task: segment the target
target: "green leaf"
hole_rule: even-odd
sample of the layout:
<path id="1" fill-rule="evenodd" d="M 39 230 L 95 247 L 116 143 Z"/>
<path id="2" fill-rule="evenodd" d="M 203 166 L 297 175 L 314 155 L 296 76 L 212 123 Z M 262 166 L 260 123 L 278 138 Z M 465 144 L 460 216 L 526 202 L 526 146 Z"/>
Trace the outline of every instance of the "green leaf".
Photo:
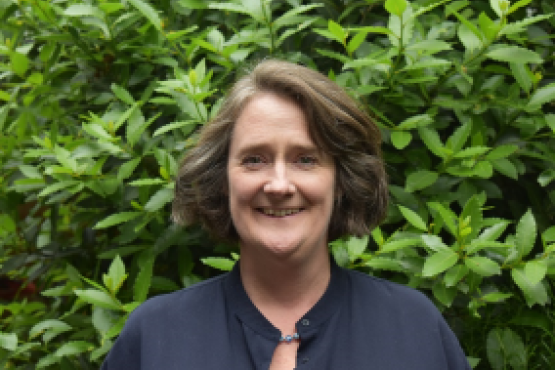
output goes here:
<path id="1" fill-rule="evenodd" d="M 419 127 L 418 129 L 419 135 L 422 140 L 426 146 L 432 153 L 441 158 L 445 158 L 446 157 L 444 148 L 440 138 L 436 130 L 425 127 Z"/>
<path id="2" fill-rule="evenodd" d="M 346 39 L 347 35 L 344 29 L 337 23 L 330 19 L 328 22 L 328 29 L 334 37 L 335 39 L 341 43 L 345 44 Z"/>
<path id="3" fill-rule="evenodd" d="M 531 97 L 527 105 L 526 109 L 532 109 L 540 107 L 544 104 L 555 100 L 555 83 L 552 83 L 541 88 L 535 91 Z"/>
<path id="4" fill-rule="evenodd" d="M 428 207 L 439 214 L 439 218 L 434 215 L 436 222 L 442 222 L 447 228 L 447 229 L 452 235 L 457 236 L 457 230 L 456 223 L 457 217 L 452 210 L 446 207 L 438 202 L 429 202 Z"/>
<path id="5" fill-rule="evenodd" d="M 499 36 L 505 35 L 509 35 L 524 32 L 529 25 L 546 20 L 553 16 L 554 12 L 550 14 L 543 14 L 525 18 L 525 19 L 508 24 L 503 27 L 499 33 Z"/>
<path id="6" fill-rule="evenodd" d="M 537 284 L 543 280 L 547 272 L 547 264 L 545 260 L 534 260 L 527 262 L 524 266 L 524 272 L 529 282 L 534 285 Z"/>
<path id="7" fill-rule="evenodd" d="M 465 46 L 466 49 L 470 51 L 481 48 L 483 45 L 483 37 L 481 33 L 475 25 L 469 21 L 463 16 L 456 11 L 450 11 L 457 17 L 461 23 L 458 30 L 458 34 L 461 41 Z"/>
<path id="8" fill-rule="evenodd" d="M 458 254 L 449 249 L 445 249 L 430 256 L 426 259 L 422 272 L 423 277 L 430 277 L 435 276 L 443 272 L 456 264 L 459 258 Z"/>
<path id="9" fill-rule="evenodd" d="M 16 73 L 18 76 L 23 77 L 28 69 L 29 67 L 29 60 L 26 55 L 19 53 L 15 52 L 11 52 L 13 53 L 10 53 L 10 64 L 12 71 Z"/>
<path id="10" fill-rule="evenodd" d="M 68 8 L 64 10 L 63 14 L 67 16 L 74 17 L 93 16 L 99 18 L 104 18 L 104 13 L 100 9 L 94 6 L 86 4 L 72 4 Z"/>
<path id="11" fill-rule="evenodd" d="M 506 176 L 515 180 L 519 179 L 518 178 L 518 171 L 516 167 L 512 162 L 505 158 L 501 158 L 490 162 L 495 170 L 500 173 Z"/>
<path id="12" fill-rule="evenodd" d="M 420 237 L 426 247 L 427 247 L 433 251 L 438 252 L 449 249 L 439 236 L 435 235 L 424 234 L 420 236 Z"/>
<path id="13" fill-rule="evenodd" d="M 133 186 L 138 186 L 138 187 L 164 184 L 167 182 L 166 181 L 160 178 L 147 178 L 145 179 L 140 179 L 129 182 L 128 185 Z"/>
<path id="14" fill-rule="evenodd" d="M 391 141 L 393 145 L 396 149 L 402 150 L 403 149 L 408 145 L 409 145 L 412 139 L 412 135 L 410 132 L 406 131 L 393 131 L 391 134 Z"/>
<path id="15" fill-rule="evenodd" d="M 449 269 L 445 274 L 444 278 L 444 282 L 447 287 L 451 287 L 454 286 L 468 274 L 469 270 L 465 265 L 459 264 Z"/>
<path id="16" fill-rule="evenodd" d="M 351 236 L 346 242 L 347 252 L 348 252 L 350 261 L 352 262 L 359 258 L 366 248 L 368 244 L 368 236 L 366 236 L 359 238 Z"/>
<path id="17" fill-rule="evenodd" d="M 9 351 L 15 351 L 17 348 L 18 339 L 16 334 L 14 333 L 6 333 L 0 332 L 0 348 L 3 348 Z"/>
<path id="18" fill-rule="evenodd" d="M 362 67 L 382 66 L 386 65 L 389 70 L 390 65 L 382 60 L 374 59 L 369 57 L 365 58 L 358 59 L 351 61 L 346 57 L 344 57 L 344 64 L 342 69 L 344 70 L 352 68 L 356 69 Z M 323 53 L 325 52 L 318 50 L 323 55 L 330 56 Z"/>
<path id="19" fill-rule="evenodd" d="M 535 304 L 545 305 L 549 300 L 547 292 L 544 286 L 541 282 L 535 284 L 531 281 L 529 279 L 523 267 L 519 267 L 511 269 L 511 275 L 514 281 L 519 287 L 523 292 L 528 305 L 532 306 Z"/>
<path id="20" fill-rule="evenodd" d="M 554 179 L 555 181 L 555 170 L 551 169 L 547 169 L 543 171 L 542 171 L 537 180 L 539 184 L 543 187 L 545 187 L 550 184 Z"/>
<path id="21" fill-rule="evenodd" d="M 198 121 L 194 120 L 187 120 L 189 121 L 175 122 L 171 123 L 163 126 L 159 128 L 154 132 L 153 137 L 155 137 L 159 135 L 161 135 L 167 132 L 178 128 L 185 127 L 190 125 L 194 125 L 198 124 Z"/>
<path id="22" fill-rule="evenodd" d="M 135 280 L 133 288 L 133 295 L 134 301 L 143 302 L 147 298 L 148 294 L 151 284 L 153 272 L 154 264 L 156 256 L 157 255 L 148 249 L 140 253 L 138 260 L 139 272 Z"/>
<path id="23" fill-rule="evenodd" d="M 467 148 L 454 154 L 453 158 L 463 158 L 474 157 L 482 155 L 491 149 L 489 147 L 475 146 L 473 147 Z"/>
<path id="24" fill-rule="evenodd" d="M 173 200 L 174 196 L 174 191 L 171 189 L 164 188 L 157 191 L 149 200 L 145 205 L 144 209 L 149 212 L 155 212 L 161 209 L 165 205 Z"/>
<path id="25" fill-rule="evenodd" d="M 114 83 L 111 84 L 111 89 L 114 94 L 122 101 L 130 105 L 134 105 L 135 101 L 130 93 L 124 88 Z"/>
<path id="26" fill-rule="evenodd" d="M 54 353 L 53 353 L 41 358 L 37 363 L 36 368 L 39 369 L 52 365 L 59 362 L 60 361 L 60 357 L 56 357 Z"/>
<path id="27" fill-rule="evenodd" d="M 135 158 L 127 162 L 120 166 L 118 172 L 117 177 L 118 181 L 122 181 L 130 177 L 133 173 L 140 162 L 142 158 L 138 157 L 140 158 Z"/>
<path id="28" fill-rule="evenodd" d="M 317 3 L 318 4 L 303 5 L 297 6 L 289 10 L 282 15 L 273 22 L 276 29 L 282 27 L 287 24 L 290 20 L 295 18 L 296 15 L 307 12 L 315 8 L 322 7 L 325 5 Z"/>
<path id="29" fill-rule="evenodd" d="M 229 3 L 209 3 L 208 5 L 209 9 L 217 9 L 225 11 L 235 12 L 245 14 L 250 16 L 259 21 L 263 21 L 263 16 L 261 19 L 260 15 L 255 14 L 251 14 L 251 12 L 243 6 L 239 4 Z"/>
<path id="30" fill-rule="evenodd" d="M 367 26 L 365 27 L 361 27 L 349 28 L 350 31 L 360 32 L 371 33 L 375 33 L 391 35 L 392 31 L 389 29 L 385 27 Z"/>
<path id="31" fill-rule="evenodd" d="M 103 275 L 104 284 L 109 291 L 115 296 L 121 287 L 127 276 L 125 272 L 125 266 L 119 255 L 114 258 L 109 268 L 108 273 Z"/>
<path id="32" fill-rule="evenodd" d="M 92 123 L 88 124 L 84 123 L 82 125 L 83 130 L 90 135 L 97 138 L 101 140 L 112 141 L 116 139 L 110 135 L 105 129 L 104 127 L 97 123 Z"/>
<path id="33" fill-rule="evenodd" d="M 472 130 L 472 123 L 469 121 L 456 129 L 454 133 L 450 136 L 446 143 L 447 147 L 451 149 L 455 153 L 460 151 L 464 146 L 469 137 Z"/>
<path id="34" fill-rule="evenodd" d="M 486 241 L 493 241 L 499 238 L 506 229 L 510 222 L 505 220 L 500 220 L 491 226 L 483 230 L 481 234 L 478 237 L 479 240 Z"/>
<path id="35" fill-rule="evenodd" d="M 471 270 L 480 275 L 485 277 L 495 275 L 501 274 L 501 270 L 499 265 L 491 259 L 485 257 L 477 256 L 467 257 L 464 261 L 465 265 Z"/>
<path id="36" fill-rule="evenodd" d="M 444 67 L 451 66 L 452 62 L 442 59 L 430 58 L 428 59 L 420 60 L 415 63 L 408 65 L 401 69 L 401 71 L 414 70 L 429 68 Z"/>
<path id="37" fill-rule="evenodd" d="M 204 264 L 213 268 L 224 271 L 231 271 L 235 263 L 235 261 L 227 258 L 217 257 L 208 257 L 206 258 L 202 258 L 201 261 Z"/>
<path id="38" fill-rule="evenodd" d="M 36 324 L 30 329 L 29 334 L 29 338 L 32 339 L 42 334 L 47 331 L 52 331 L 61 333 L 62 332 L 68 331 L 72 329 L 72 327 L 66 323 L 60 320 L 54 319 L 47 319 Z"/>
<path id="39" fill-rule="evenodd" d="M 115 310 L 121 310 L 122 306 L 120 302 L 116 299 L 112 297 L 105 292 L 99 290 L 93 289 L 86 289 L 82 290 L 78 289 L 74 291 L 77 296 L 87 303 L 103 308 Z"/>
<path id="40" fill-rule="evenodd" d="M 434 54 L 443 51 L 450 50 L 452 49 L 451 45 L 444 41 L 438 40 L 424 40 L 411 44 L 407 45 L 406 50 L 416 51 L 421 52 L 425 54 Z"/>
<path id="41" fill-rule="evenodd" d="M 457 294 L 457 289 L 455 288 L 446 287 L 439 279 L 432 287 L 432 292 L 435 298 L 445 306 L 450 307 L 453 301 Z"/>
<path id="42" fill-rule="evenodd" d="M 417 238 L 408 238 L 406 239 L 402 239 L 390 241 L 386 242 L 383 246 L 380 247 L 379 251 L 382 253 L 387 253 L 392 252 L 409 247 L 418 246 L 422 243 L 421 239 Z"/>
<path id="43" fill-rule="evenodd" d="M 493 160 L 504 158 L 508 157 L 519 149 L 520 148 L 516 145 L 508 144 L 510 145 L 501 145 L 494 148 L 485 156 L 485 159 L 492 161 Z"/>
<path id="44" fill-rule="evenodd" d="M 426 126 L 432 123 L 433 123 L 433 119 L 430 115 L 426 114 L 421 114 L 423 115 L 419 115 L 413 116 L 407 119 L 400 123 L 397 127 L 397 129 L 402 130 L 407 130 L 415 128 L 420 127 Z"/>
<path id="45" fill-rule="evenodd" d="M 500 1 L 504 1 L 502 0 L 490 0 L 490 5 L 498 17 L 498 18 L 502 18 L 503 14 L 503 13 L 500 6 Z"/>
<path id="46" fill-rule="evenodd" d="M 529 68 L 526 64 L 520 63 L 510 63 L 510 68 L 513 75 L 516 80 L 523 90 L 528 94 L 533 85 L 532 74 Z"/>
<path id="47" fill-rule="evenodd" d="M 100 221 L 94 226 L 94 229 L 101 229 L 106 228 L 123 223 L 127 222 L 136 218 L 143 214 L 142 212 L 123 212 L 111 215 Z"/>
<path id="48" fill-rule="evenodd" d="M 150 21 L 150 22 L 158 31 L 163 32 L 162 27 L 162 22 L 157 12 L 151 5 L 147 3 L 142 0 L 127 0 L 130 4 L 134 6 L 142 15 Z"/>
<path id="49" fill-rule="evenodd" d="M 394 259 L 381 257 L 375 257 L 365 262 L 365 265 L 373 269 L 380 270 L 393 271 L 402 272 L 406 271 L 404 267 L 402 267 L 399 261 Z"/>
<path id="50" fill-rule="evenodd" d="M 552 226 L 546 230 L 542 233 L 542 238 L 546 243 L 553 242 L 555 241 L 555 226 Z"/>
<path id="51" fill-rule="evenodd" d="M 518 1 L 510 7 L 507 13 L 507 14 L 511 14 L 517 10 L 522 7 L 524 7 L 531 3 L 534 0 L 521 0 L 519 1 Z"/>
<path id="52" fill-rule="evenodd" d="M 498 303 L 504 301 L 509 298 L 513 296 L 514 295 L 510 293 L 492 292 L 494 293 L 489 293 L 482 296 L 480 299 L 486 302 L 493 303 Z"/>
<path id="53" fill-rule="evenodd" d="M 349 54 L 351 54 L 357 50 L 365 39 L 367 34 L 368 33 L 362 32 L 360 32 L 352 38 L 349 42 L 347 46 L 347 50 Z"/>
<path id="54" fill-rule="evenodd" d="M 537 235 L 537 229 L 536 222 L 532 213 L 529 209 L 522 217 L 516 227 L 515 243 L 519 253 L 519 256 L 522 258 L 526 256 L 530 253 L 534 246 Z"/>
<path id="55" fill-rule="evenodd" d="M 4 91 L 0 90 L 0 99 L 1 99 L 8 102 L 12 99 L 12 96 L 8 93 Z"/>
<path id="56" fill-rule="evenodd" d="M 179 0 L 179 4 L 184 7 L 190 9 L 205 9 L 208 7 L 208 3 L 206 1 L 202 0 Z"/>
<path id="57" fill-rule="evenodd" d="M 57 357 L 69 356 L 74 355 L 85 352 L 92 351 L 95 347 L 94 345 L 88 342 L 82 341 L 71 341 L 64 344 L 59 347 L 56 351 L 54 355 Z"/>
<path id="58" fill-rule="evenodd" d="M 509 368 L 517 370 L 524 370 L 528 368 L 527 361 L 527 352 L 523 342 L 519 335 L 507 328 L 495 328 L 490 331 L 487 337 L 486 347 L 488 359 L 494 370 L 507 369 Z"/>
<path id="59" fill-rule="evenodd" d="M 63 181 L 55 183 L 44 188 L 38 195 L 39 197 L 43 197 L 67 188 L 75 185 L 80 183 L 79 181 L 73 180 L 66 180 L 68 181 Z"/>
<path id="60" fill-rule="evenodd" d="M 398 17 L 402 17 L 403 14 L 408 5 L 406 0 L 386 0 L 384 5 L 386 10 L 391 14 L 397 15 Z"/>
<path id="61" fill-rule="evenodd" d="M 519 47 L 515 46 L 508 46 L 495 49 L 485 54 L 488 57 L 494 60 L 504 62 L 521 64 L 528 63 L 532 63 L 539 64 L 543 62 L 543 60 L 540 55 L 533 51 Z"/>
<path id="62" fill-rule="evenodd" d="M 398 207 L 400 211 L 403 215 L 406 220 L 414 227 L 423 231 L 427 231 L 427 227 L 426 224 L 419 215 L 415 212 L 403 206 L 399 205 Z"/>
<path id="63" fill-rule="evenodd" d="M 494 41 L 501 26 L 491 20 L 485 12 L 482 12 L 479 16 L 479 23 L 480 29 L 484 34 L 485 35 L 487 40 L 491 42 L 492 41 Z"/>
<path id="64" fill-rule="evenodd" d="M 436 172 L 425 170 L 421 170 L 412 173 L 408 176 L 406 181 L 405 190 L 410 193 L 415 191 L 424 189 L 432 185 L 436 182 L 440 175 Z"/>

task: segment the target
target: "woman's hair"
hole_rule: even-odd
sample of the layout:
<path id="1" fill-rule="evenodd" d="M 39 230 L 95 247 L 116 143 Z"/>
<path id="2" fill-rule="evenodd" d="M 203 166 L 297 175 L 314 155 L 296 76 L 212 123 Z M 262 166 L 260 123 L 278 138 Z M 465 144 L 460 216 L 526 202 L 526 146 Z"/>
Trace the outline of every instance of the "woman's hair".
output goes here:
<path id="1" fill-rule="evenodd" d="M 387 181 L 380 150 L 381 137 L 379 129 L 371 119 L 343 89 L 323 75 L 308 68 L 287 62 L 275 60 L 264 60 L 255 66 L 253 70 L 237 81 L 229 93 L 216 117 L 202 129 L 197 145 L 188 151 L 181 165 L 176 181 L 172 217 L 176 223 L 189 225 L 199 223 L 218 239 L 235 242 L 239 238 L 233 225 L 229 209 L 227 167 L 228 153 L 235 123 L 246 105 L 254 96 L 265 93 L 271 93 L 295 102 L 304 111 L 310 136 L 317 146 L 332 157 L 336 166 L 335 201 L 328 232 L 329 241 L 348 235 L 362 236 L 369 233 L 384 217 L 388 200 Z"/>

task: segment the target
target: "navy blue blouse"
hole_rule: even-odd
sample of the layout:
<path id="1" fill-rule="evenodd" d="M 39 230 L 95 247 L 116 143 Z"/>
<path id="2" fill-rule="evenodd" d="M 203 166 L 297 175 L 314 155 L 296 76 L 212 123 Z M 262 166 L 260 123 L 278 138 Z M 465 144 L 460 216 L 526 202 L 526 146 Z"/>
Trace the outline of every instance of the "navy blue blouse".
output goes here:
<path id="1" fill-rule="evenodd" d="M 469 370 L 470 367 L 456 338 L 436 308 L 423 294 L 410 288 L 353 271 L 343 269 L 332 263 L 330 284 L 318 303 L 297 322 L 296 327 L 300 336 L 300 344 L 297 355 L 297 369 L 365 370 L 370 369 L 389 370 Z M 143 370 L 175 370 L 180 369 L 203 370 L 267 370 L 281 334 L 255 307 L 243 289 L 238 263 L 232 272 L 216 277 L 180 291 L 150 299 L 133 312 L 102 366 L 102 370 L 138 369 Z"/>

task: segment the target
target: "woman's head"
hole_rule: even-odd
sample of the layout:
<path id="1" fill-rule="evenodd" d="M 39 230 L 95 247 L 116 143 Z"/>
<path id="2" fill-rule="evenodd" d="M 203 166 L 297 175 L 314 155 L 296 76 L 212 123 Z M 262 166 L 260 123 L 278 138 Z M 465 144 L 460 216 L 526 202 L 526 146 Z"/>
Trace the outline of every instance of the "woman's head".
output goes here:
<path id="1" fill-rule="evenodd" d="M 328 229 L 328 241 L 348 234 L 360 236 L 368 233 L 384 216 L 387 204 L 387 183 L 380 153 L 380 133 L 376 125 L 338 85 L 321 74 L 302 66 L 275 60 L 268 60 L 260 63 L 248 74 L 237 81 L 229 93 L 217 116 L 203 128 L 198 144 L 187 153 L 181 165 L 177 180 L 172 215 L 176 222 L 185 224 L 200 223 L 214 236 L 229 241 L 238 241 L 238 236 L 232 221 L 230 210 L 228 174 L 228 157 L 236 123 L 247 105 L 256 97 L 270 94 L 296 104 L 303 112 L 311 139 L 320 150 L 332 159 L 335 167 L 334 201 L 332 214 Z"/>

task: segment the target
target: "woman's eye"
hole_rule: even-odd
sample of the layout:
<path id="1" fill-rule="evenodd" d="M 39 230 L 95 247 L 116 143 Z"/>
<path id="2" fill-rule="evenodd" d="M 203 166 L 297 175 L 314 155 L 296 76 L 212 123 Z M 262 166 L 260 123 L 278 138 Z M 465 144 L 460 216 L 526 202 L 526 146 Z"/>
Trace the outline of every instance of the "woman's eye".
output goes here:
<path id="1" fill-rule="evenodd" d="M 242 161 L 242 164 L 248 167 L 256 167 L 256 166 L 264 163 L 263 159 L 261 156 L 257 156 L 253 155 L 254 156 L 249 156 L 245 157 Z"/>
<path id="2" fill-rule="evenodd" d="M 311 156 L 301 156 L 298 158 L 298 162 L 299 164 L 307 166 L 314 165 L 317 163 L 317 159 L 315 157 Z"/>

